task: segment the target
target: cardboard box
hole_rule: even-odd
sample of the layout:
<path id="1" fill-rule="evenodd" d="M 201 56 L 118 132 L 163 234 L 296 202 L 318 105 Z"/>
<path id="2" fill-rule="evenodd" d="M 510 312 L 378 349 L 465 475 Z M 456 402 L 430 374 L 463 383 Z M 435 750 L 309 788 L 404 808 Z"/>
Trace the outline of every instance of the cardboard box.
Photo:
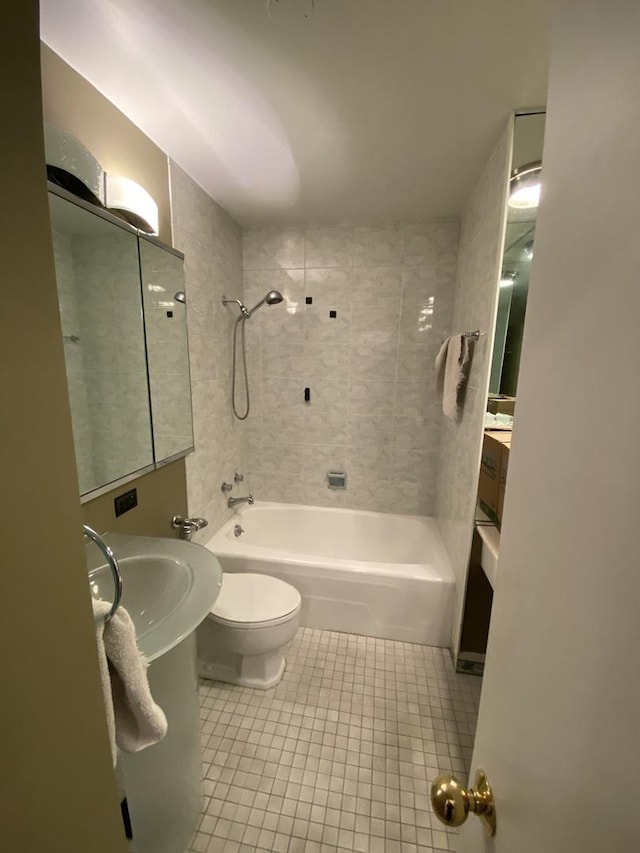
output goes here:
<path id="1" fill-rule="evenodd" d="M 511 431 L 495 431 L 487 430 L 484 434 L 478 490 L 478 502 L 485 513 L 494 521 L 500 522 L 502 515 L 501 509 L 504 499 L 502 493 L 502 505 L 500 501 L 500 484 L 502 473 L 502 461 L 505 448 L 510 447 Z M 505 483 L 508 460 L 507 456 L 507 464 L 505 464 Z"/>
<path id="2" fill-rule="evenodd" d="M 514 397 L 503 395 L 489 395 L 487 406 L 487 411 L 493 414 L 504 414 L 514 416 L 516 398 Z"/>
<path id="3" fill-rule="evenodd" d="M 504 501 L 507 477 L 510 451 L 510 442 L 503 444 L 502 449 L 500 471 L 498 485 L 497 518 L 497 521 L 501 524 L 503 516 Z"/>

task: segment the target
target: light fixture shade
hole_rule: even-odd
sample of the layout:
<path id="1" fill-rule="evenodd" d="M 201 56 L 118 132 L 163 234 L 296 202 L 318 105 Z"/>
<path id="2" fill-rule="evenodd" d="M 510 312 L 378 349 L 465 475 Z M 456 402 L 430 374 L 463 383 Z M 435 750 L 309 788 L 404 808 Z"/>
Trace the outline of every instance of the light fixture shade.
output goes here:
<path id="1" fill-rule="evenodd" d="M 152 196 L 141 186 L 134 181 L 124 177 L 105 174 L 105 195 L 107 208 L 120 216 L 132 225 L 148 234 L 157 235 L 159 227 L 158 207 Z"/>
<path id="2" fill-rule="evenodd" d="M 53 125 L 45 123 L 44 128 L 46 161 L 49 179 L 83 199 L 97 205 L 104 205 L 104 170 L 92 153 L 73 135 Z"/>
<path id="3" fill-rule="evenodd" d="M 539 203 L 541 187 L 541 175 L 542 165 L 541 161 L 536 161 L 513 170 L 510 180 L 510 190 L 508 203 L 511 208 L 518 209 L 529 209 L 537 207 Z"/>

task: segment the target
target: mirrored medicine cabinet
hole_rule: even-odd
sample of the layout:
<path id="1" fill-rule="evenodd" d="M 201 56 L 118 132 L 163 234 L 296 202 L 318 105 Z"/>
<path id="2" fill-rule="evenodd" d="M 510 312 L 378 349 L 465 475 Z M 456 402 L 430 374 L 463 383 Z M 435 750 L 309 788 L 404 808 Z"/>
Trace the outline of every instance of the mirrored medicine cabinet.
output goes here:
<path id="1" fill-rule="evenodd" d="M 139 232 L 105 210 L 93 206 L 50 184 L 49 198 L 59 304 L 80 491 L 83 503 L 131 479 L 193 451 L 193 434 L 182 254 Z"/>

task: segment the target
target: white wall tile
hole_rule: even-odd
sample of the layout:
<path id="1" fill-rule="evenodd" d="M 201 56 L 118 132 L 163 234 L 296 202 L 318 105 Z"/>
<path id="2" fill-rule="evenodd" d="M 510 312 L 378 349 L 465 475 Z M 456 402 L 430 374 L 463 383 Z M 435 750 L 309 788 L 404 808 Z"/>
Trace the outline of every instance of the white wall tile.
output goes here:
<path id="1" fill-rule="evenodd" d="M 309 229 L 305 232 L 306 254 L 306 268 L 325 267 L 350 267 L 353 262 L 353 229 L 348 227 L 336 226 L 323 228 Z"/>
<path id="2" fill-rule="evenodd" d="M 253 433 L 263 435 L 259 451 L 251 441 L 252 481 L 261 485 L 259 498 L 417 514 L 433 512 L 441 417 L 432 394 L 435 351 L 450 330 L 454 298 L 457 222 L 415 224 L 391 224 L 375 228 L 341 226 L 307 229 L 304 233 L 304 252 L 301 269 L 300 234 L 293 229 L 248 231 L 245 249 L 244 291 L 246 302 L 253 304 L 269 289 L 281 290 L 287 303 L 262 311 L 247 325 L 247 335 L 259 342 L 261 357 L 252 376 L 252 389 L 259 385 L 263 408 L 256 410 Z M 349 487 L 344 491 L 328 490 L 325 472 L 333 465 L 346 467 Z M 399 510 L 397 495 L 399 482 L 406 486 Z M 311 402 L 304 403 L 304 387 L 311 388 Z"/>
<path id="3" fill-rule="evenodd" d="M 486 334 L 474 348 L 468 388 L 463 411 L 458 423 L 446 420 L 443 425 L 437 489 L 437 519 L 456 579 L 456 604 L 453 626 L 452 647 L 457 654 L 458 632 L 460 627 L 476 500 L 484 415 L 490 366 L 492 334 L 495 318 L 502 247 L 507 185 L 510 166 L 511 124 L 504 133 L 471 196 L 464 212 L 459 247 L 459 262 L 452 325 L 455 331 L 480 329 Z"/>
<path id="4" fill-rule="evenodd" d="M 220 491 L 220 483 L 231 478 L 235 470 L 242 470 L 245 462 L 242 427 L 231 415 L 230 386 L 231 331 L 237 312 L 221 304 L 222 295 L 242 298 L 242 235 L 239 228 L 215 202 L 172 161 L 170 172 L 174 242 L 185 254 L 185 282 L 194 421 L 195 452 L 187 458 L 187 488 L 189 514 L 207 516 L 210 525 L 198 538 L 207 538 L 230 517 L 225 498 Z M 250 237 L 246 247 L 252 247 Z M 246 259 L 250 264 L 250 251 Z"/>
<path id="5" fill-rule="evenodd" d="M 260 268 L 265 269 L 288 269 L 305 268 L 305 244 L 304 232 L 299 229 L 265 229 L 260 230 Z"/>
<path id="6" fill-rule="evenodd" d="M 355 228 L 353 234 L 353 260 L 354 266 L 372 266 L 398 264 L 403 262 L 404 238 L 404 228 L 398 224 L 373 228 L 361 227 Z"/>
<path id="7" fill-rule="evenodd" d="M 317 268 L 307 269 L 305 273 L 305 297 L 311 297 L 313 306 L 320 306 L 331 308 L 349 309 L 351 305 L 353 296 L 353 273 L 351 268 L 336 268 Z"/>
<path id="8" fill-rule="evenodd" d="M 360 380 L 352 377 L 349 387 L 348 402 L 350 411 L 355 414 L 394 414 L 396 384 L 392 381 L 382 382 L 375 380 Z"/>

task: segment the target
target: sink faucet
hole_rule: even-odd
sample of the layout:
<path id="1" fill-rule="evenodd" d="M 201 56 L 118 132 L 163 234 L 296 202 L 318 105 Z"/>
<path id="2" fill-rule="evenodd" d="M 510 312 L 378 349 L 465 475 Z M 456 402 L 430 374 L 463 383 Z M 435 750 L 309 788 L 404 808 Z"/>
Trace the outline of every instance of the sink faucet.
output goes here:
<path id="1" fill-rule="evenodd" d="M 254 499 L 251 493 L 248 496 L 235 498 L 233 497 L 228 497 L 227 505 L 230 509 L 239 504 L 246 503 L 250 505 L 254 505 Z"/>
<path id="2" fill-rule="evenodd" d="M 181 530 L 181 537 L 190 542 L 194 534 L 194 533 L 207 526 L 208 522 L 206 519 L 198 517 L 190 518 L 184 518 L 178 515 L 172 516 L 172 528 Z"/>

